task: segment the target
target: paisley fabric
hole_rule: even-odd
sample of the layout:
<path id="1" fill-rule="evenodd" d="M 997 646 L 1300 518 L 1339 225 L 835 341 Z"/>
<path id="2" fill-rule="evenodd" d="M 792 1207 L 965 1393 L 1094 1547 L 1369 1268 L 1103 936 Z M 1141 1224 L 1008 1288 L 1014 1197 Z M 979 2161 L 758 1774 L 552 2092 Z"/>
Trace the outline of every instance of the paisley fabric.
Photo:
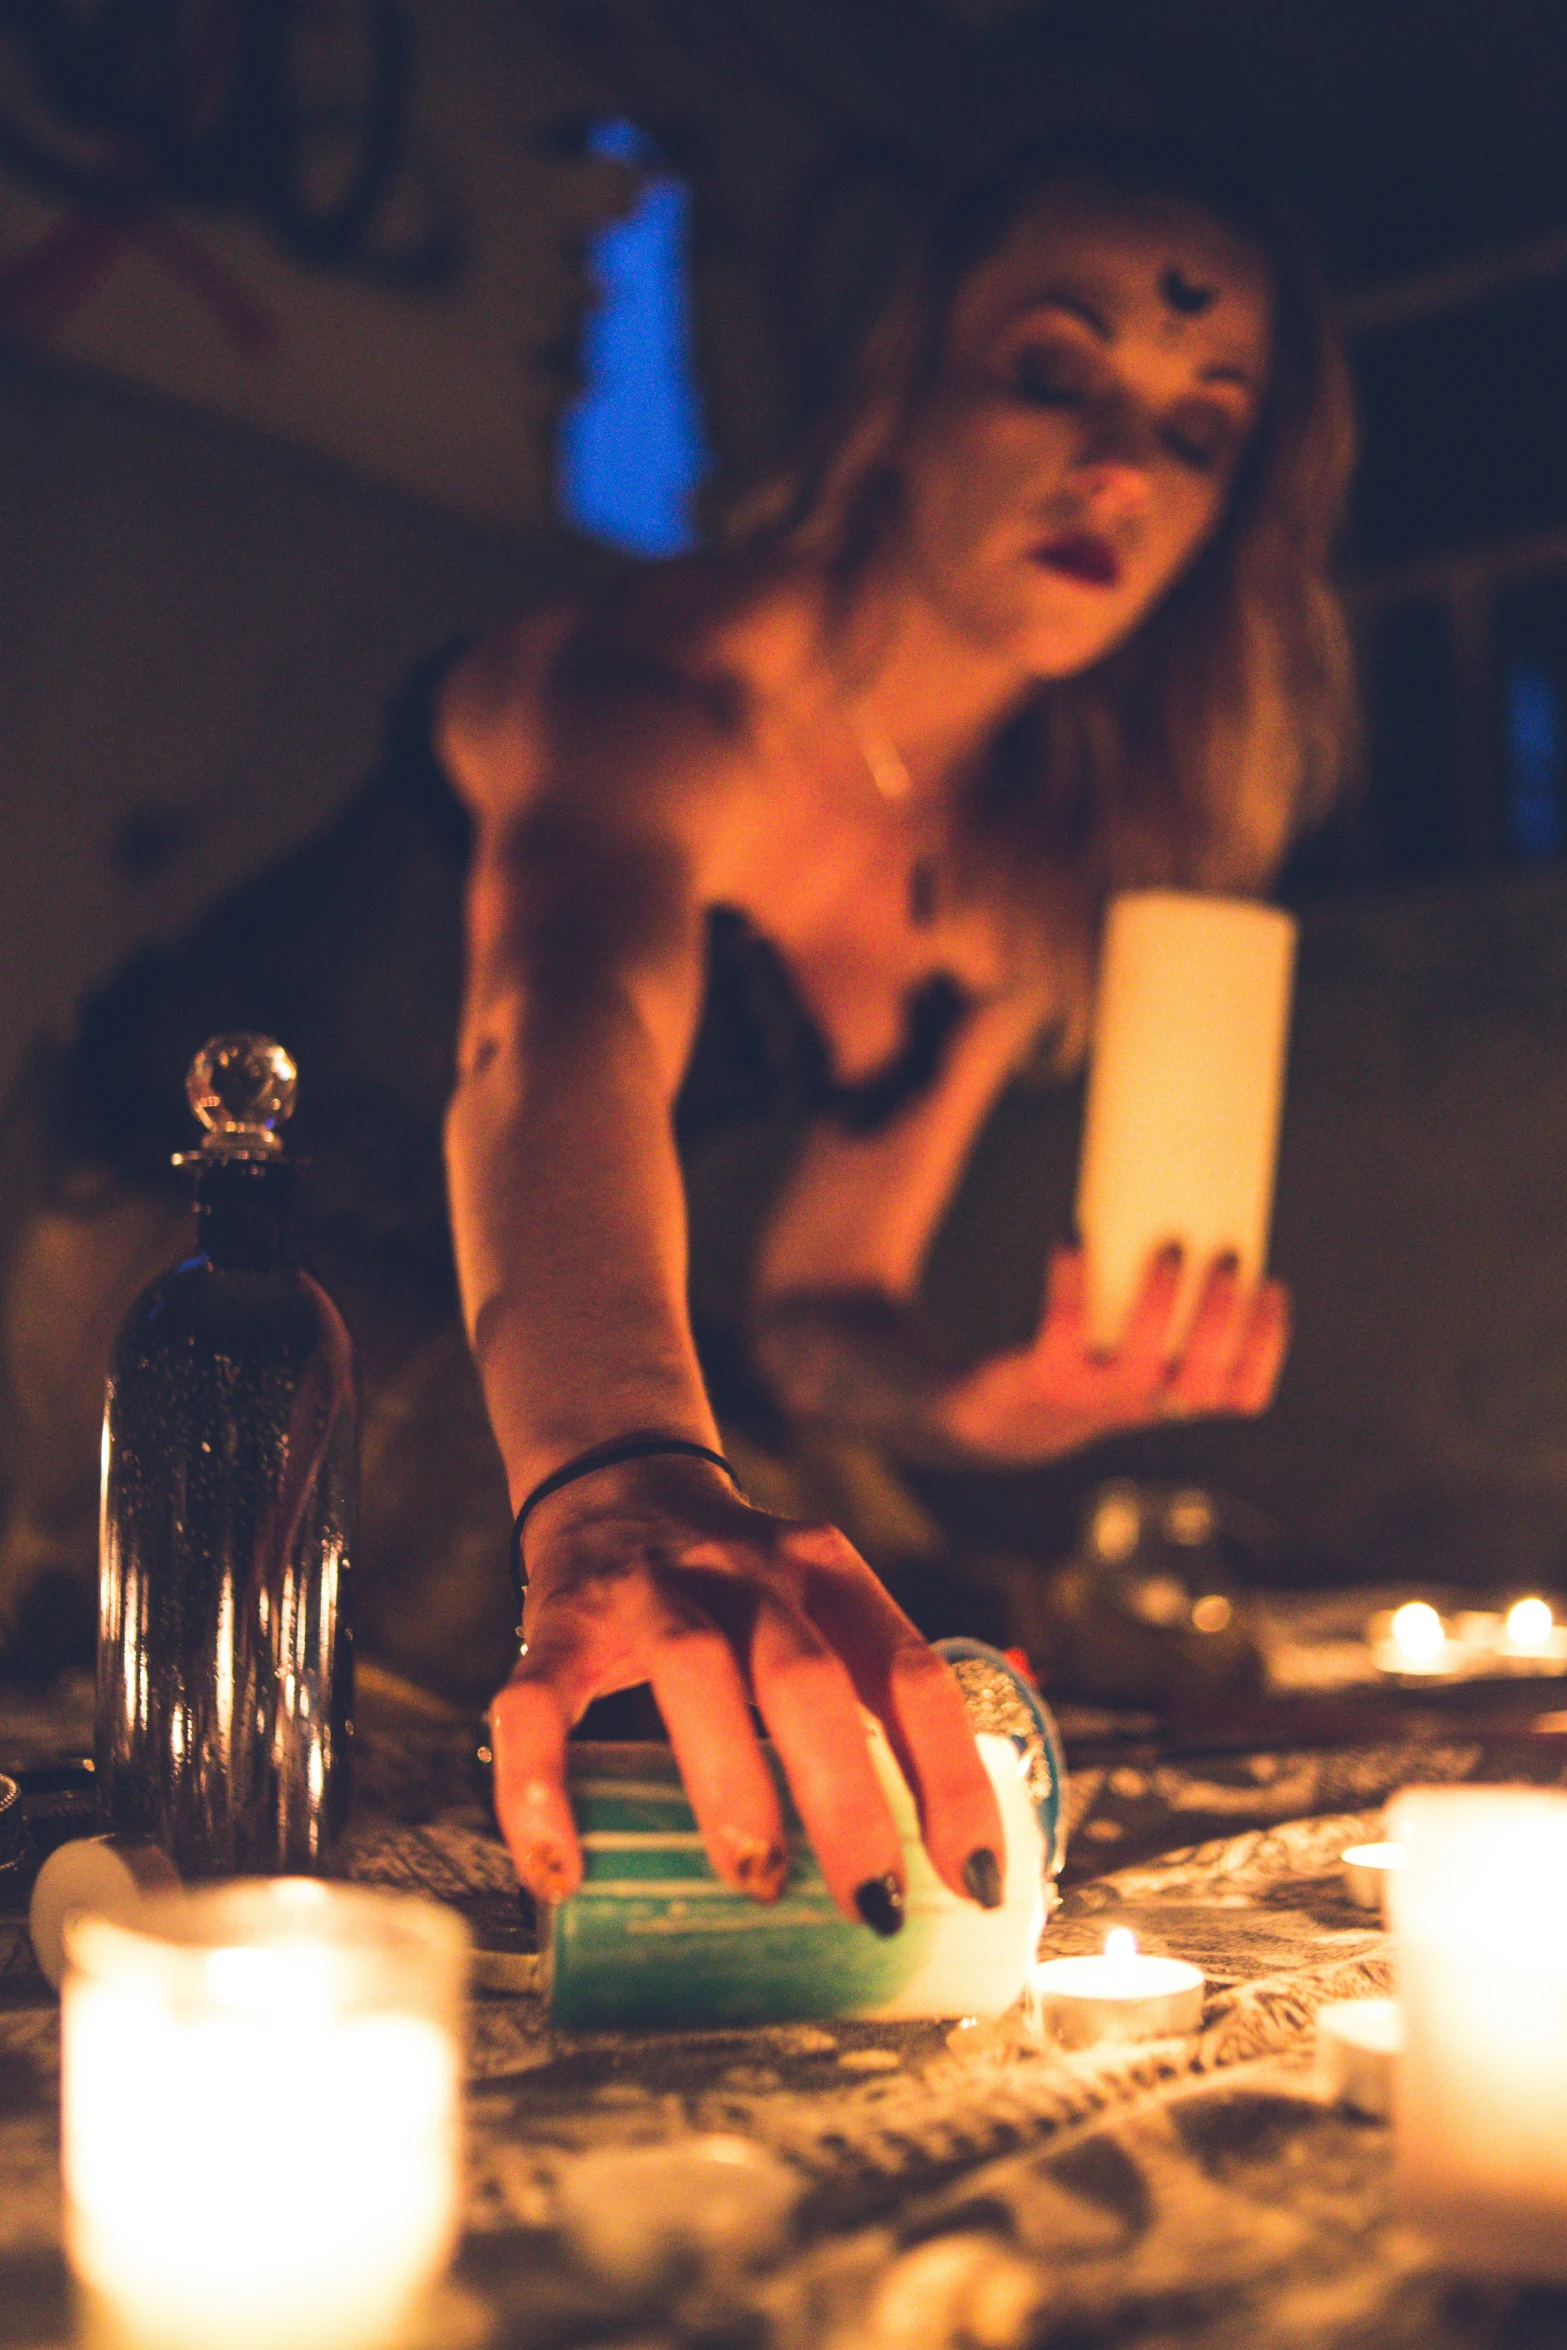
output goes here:
<path id="1" fill-rule="evenodd" d="M 480 1996 L 469 2007 L 466 2191 L 463 2246 L 435 2339 L 556 2350 L 587 2342 L 799 2350 L 1545 2350 L 1567 2338 L 1567 2294 L 1455 2283 L 1436 2247 L 1398 2227 L 1392 2204 L 1392 2131 L 1324 2104 L 1314 2078 L 1313 2017 L 1325 2000 L 1387 1993 L 1388 1937 L 1344 1896 L 1337 1856 L 1376 1826 L 1385 1797 L 1411 1780 L 1560 1780 L 1559 1743 L 1454 1737 L 1320 1753 L 1268 1753 L 1191 1763 L 1157 1754 L 1073 1777 L 1067 1897 L 1045 1933 L 1048 1955 L 1098 1949 L 1111 1921 L 1202 1965 L 1209 1987 L 1199 2035 L 1107 2054 L 1043 2049 L 1016 2017 L 985 2028 L 851 2023 L 652 2034 L 573 2034 L 552 2028 L 532 1995 Z M 454 1903 L 491 1947 L 517 1943 L 515 1883 L 474 1772 L 472 1729 L 374 1676 L 366 1692 L 352 1875 Z M 754 2267 L 718 2243 L 618 2282 L 582 2265 L 555 2232 L 563 2181 L 584 2154 L 656 2144 L 677 2168 L 706 2133 L 743 2137 L 789 2168 L 799 2193 L 790 2234 Z M 66 2337 L 58 2209 L 58 2013 L 26 1945 L 22 1903 L 0 1883 L 0 2350 Z M 45 1702 L 0 1696 L 0 1768 L 80 1741 L 92 1701 L 85 1681 Z M 1107 1871 L 1126 1841 L 1160 1848 Z"/>

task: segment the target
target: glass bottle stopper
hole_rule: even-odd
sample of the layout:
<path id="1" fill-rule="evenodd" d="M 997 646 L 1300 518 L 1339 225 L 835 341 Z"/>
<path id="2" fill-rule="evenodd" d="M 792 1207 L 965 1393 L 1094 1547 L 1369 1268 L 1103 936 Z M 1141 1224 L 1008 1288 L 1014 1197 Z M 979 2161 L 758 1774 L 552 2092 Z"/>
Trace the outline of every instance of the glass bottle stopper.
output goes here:
<path id="1" fill-rule="evenodd" d="M 293 1113 L 298 1075 L 292 1058 L 277 1041 L 260 1034 L 239 1033 L 212 1036 L 192 1060 L 186 1078 L 187 1099 L 197 1120 L 205 1129 L 200 1158 L 270 1158 L 282 1154 L 282 1140 L 277 1130 Z"/>

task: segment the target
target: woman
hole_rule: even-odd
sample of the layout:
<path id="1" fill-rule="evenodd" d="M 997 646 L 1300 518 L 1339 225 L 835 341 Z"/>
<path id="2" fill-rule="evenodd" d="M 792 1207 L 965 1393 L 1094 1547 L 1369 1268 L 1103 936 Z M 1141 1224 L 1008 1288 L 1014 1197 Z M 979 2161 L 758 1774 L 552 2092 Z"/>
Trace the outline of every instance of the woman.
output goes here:
<path id="1" fill-rule="evenodd" d="M 1032 1346 L 958 1369 L 918 1345 L 908 1313 L 926 1247 L 985 1111 L 1045 1030 L 1066 1058 L 1081 1049 L 1097 925 L 1111 889 L 1158 882 L 1255 891 L 1338 779 L 1348 664 L 1323 570 L 1350 452 L 1344 379 L 1307 272 L 1259 207 L 1185 155 L 1080 137 L 1017 157 L 948 208 L 871 346 L 842 423 L 801 477 L 756 503 L 726 554 L 640 574 L 611 595 L 534 615 L 466 660 L 445 693 L 440 746 L 474 821 L 467 1006 L 446 1146 L 465 1313 L 521 1526 L 527 1649 L 492 1711 L 500 1816 L 521 1877 L 538 1895 L 560 1897 L 581 1871 L 563 1777 L 565 1734 L 594 1695 L 648 1680 L 664 1715 L 715 1869 L 762 1901 L 777 1896 L 785 1869 L 782 1819 L 748 1709 L 755 1701 L 839 1906 L 883 1934 L 901 1922 L 899 1840 L 869 1764 L 859 1707 L 878 1714 L 915 1791 L 931 1860 L 952 1889 L 989 1906 L 1001 1898 L 999 1819 L 952 1680 L 840 1533 L 751 1508 L 724 1468 L 686 1317 L 683 1200 L 670 1123 L 703 1002 L 704 939 L 716 918 L 760 935 L 825 1041 L 824 1109 L 763 1240 L 755 1280 L 756 1359 L 790 1411 L 856 1422 L 911 1456 L 1030 1462 L 1166 1412 L 1260 1411 L 1287 1345 L 1281 1290 L 1242 1295 L 1232 1264 L 1211 1266 L 1188 1341 L 1169 1353 L 1178 1256 L 1159 1255 L 1114 1357 L 1087 1350 L 1078 1257 L 1058 1250 Z"/>

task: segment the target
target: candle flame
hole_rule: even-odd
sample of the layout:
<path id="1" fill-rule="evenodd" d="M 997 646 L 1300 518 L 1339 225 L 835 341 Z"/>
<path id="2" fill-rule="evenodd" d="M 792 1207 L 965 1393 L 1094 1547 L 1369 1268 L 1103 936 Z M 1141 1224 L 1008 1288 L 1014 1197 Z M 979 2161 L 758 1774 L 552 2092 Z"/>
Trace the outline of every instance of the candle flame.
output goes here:
<path id="1" fill-rule="evenodd" d="M 1138 1947 L 1135 1932 L 1125 1927 L 1114 1927 L 1107 1933 L 1104 1948 L 1104 1958 L 1112 1966 L 1125 1967 L 1136 1957 Z"/>
<path id="2" fill-rule="evenodd" d="M 1509 1610 L 1506 1619 L 1506 1634 L 1511 1643 L 1517 1647 L 1528 1649 L 1542 1649 L 1549 1641 L 1555 1625 L 1552 1610 L 1543 1598 L 1532 1596 L 1518 1600 Z"/>
<path id="3" fill-rule="evenodd" d="M 1392 1616 L 1390 1627 L 1392 1639 L 1404 1656 L 1414 1662 L 1429 1663 L 1439 1656 L 1445 1644 L 1445 1627 L 1437 1611 L 1427 1603 L 1415 1601 L 1401 1606 Z"/>

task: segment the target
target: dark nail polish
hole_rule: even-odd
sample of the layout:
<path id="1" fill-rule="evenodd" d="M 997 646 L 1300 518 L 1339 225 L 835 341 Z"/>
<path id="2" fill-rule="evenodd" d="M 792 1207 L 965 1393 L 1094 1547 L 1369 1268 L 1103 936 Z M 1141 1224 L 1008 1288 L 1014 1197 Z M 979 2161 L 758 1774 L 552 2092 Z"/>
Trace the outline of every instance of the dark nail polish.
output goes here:
<path id="1" fill-rule="evenodd" d="M 763 1903 L 772 1903 L 780 1896 L 788 1870 L 788 1856 L 778 1844 L 747 1839 L 739 1848 L 736 1866 L 741 1888 L 747 1895 Z"/>
<path id="2" fill-rule="evenodd" d="M 565 1899 L 571 1887 L 571 1872 L 565 1855 L 553 1845 L 541 1844 L 531 1847 L 524 1855 L 518 1870 L 524 1886 L 536 1902 L 554 1905 Z"/>
<path id="3" fill-rule="evenodd" d="M 890 1874 L 865 1881 L 855 1891 L 855 1903 L 864 1922 L 881 1938 L 890 1938 L 901 1930 L 904 1921 L 903 1896 L 896 1878 Z"/>
<path id="4" fill-rule="evenodd" d="M 1218 1278 L 1227 1280 L 1232 1279 L 1238 1274 L 1240 1261 L 1237 1253 L 1233 1251 L 1226 1251 L 1217 1258 L 1215 1265 L 1215 1273 Z"/>
<path id="5" fill-rule="evenodd" d="M 1183 1245 L 1176 1240 L 1164 1245 L 1158 1253 L 1157 1262 L 1159 1268 L 1164 1271 L 1173 1271 L 1183 1263 L 1185 1253 Z"/>
<path id="6" fill-rule="evenodd" d="M 973 1899 L 984 1909 L 993 1910 L 1001 1906 L 1003 1898 L 1002 1876 L 996 1854 L 990 1848 L 978 1848 L 968 1856 L 962 1871 L 963 1882 Z"/>

